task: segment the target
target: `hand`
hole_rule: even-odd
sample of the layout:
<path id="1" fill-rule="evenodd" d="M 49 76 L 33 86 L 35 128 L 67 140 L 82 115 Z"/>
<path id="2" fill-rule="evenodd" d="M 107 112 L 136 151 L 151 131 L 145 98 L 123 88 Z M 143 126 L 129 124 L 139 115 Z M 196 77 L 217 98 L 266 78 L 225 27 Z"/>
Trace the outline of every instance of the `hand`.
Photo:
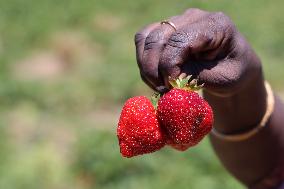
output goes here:
<path id="1" fill-rule="evenodd" d="M 218 96 L 229 96 L 233 94 L 244 86 L 252 83 L 256 77 L 262 77 L 260 61 L 242 35 L 239 33 L 229 17 L 220 12 L 214 13 L 196 9 L 189 9 L 181 15 L 175 16 L 169 19 L 176 27 L 176 31 L 171 25 L 167 24 L 154 23 L 147 26 L 140 31 L 135 35 L 135 39 L 137 59 L 138 64 L 143 81 L 156 91 L 163 92 L 164 88 L 169 88 L 168 80 L 170 76 L 174 78 L 178 76 L 182 73 L 196 77 L 200 83 L 204 83 L 208 92 Z"/>

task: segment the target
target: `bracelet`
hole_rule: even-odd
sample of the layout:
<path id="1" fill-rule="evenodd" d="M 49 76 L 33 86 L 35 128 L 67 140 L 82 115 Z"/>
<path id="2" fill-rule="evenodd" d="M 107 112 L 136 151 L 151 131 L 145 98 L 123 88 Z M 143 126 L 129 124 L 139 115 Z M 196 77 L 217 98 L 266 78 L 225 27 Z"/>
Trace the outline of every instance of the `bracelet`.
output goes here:
<path id="1" fill-rule="evenodd" d="M 221 133 L 214 128 L 212 129 L 211 134 L 220 139 L 233 142 L 242 141 L 247 139 L 253 136 L 257 133 L 263 128 L 265 127 L 272 113 L 273 113 L 275 101 L 274 100 L 273 92 L 271 88 L 271 87 L 267 81 L 265 81 L 265 88 L 267 93 L 266 102 L 266 107 L 267 105 L 266 111 L 260 122 L 257 126 L 250 130 L 243 133 L 237 134 L 225 134 Z"/>

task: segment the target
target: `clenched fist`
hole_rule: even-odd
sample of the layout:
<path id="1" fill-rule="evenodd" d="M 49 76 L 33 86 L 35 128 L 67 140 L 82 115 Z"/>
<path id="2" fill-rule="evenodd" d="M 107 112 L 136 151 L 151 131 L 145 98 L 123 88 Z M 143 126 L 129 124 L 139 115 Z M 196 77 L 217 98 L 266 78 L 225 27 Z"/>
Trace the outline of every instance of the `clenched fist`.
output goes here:
<path id="1" fill-rule="evenodd" d="M 197 78 L 200 83 L 205 83 L 205 88 L 208 92 L 217 96 L 230 96 L 243 87 L 253 82 L 254 78 L 260 75 L 261 71 L 260 61 L 244 38 L 238 31 L 228 16 L 220 12 L 208 12 L 197 9 L 189 9 L 181 15 L 172 17 L 168 20 L 176 26 L 174 27 L 169 24 L 154 23 L 145 27 L 135 35 L 135 40 L 138 66 L 140 70 L 141 76 L 145 83 L 155 90 L 162 92 L 169 88 L 168 81 L 169 77 L 176 77 L 182 73 L 190 74 Z"/>

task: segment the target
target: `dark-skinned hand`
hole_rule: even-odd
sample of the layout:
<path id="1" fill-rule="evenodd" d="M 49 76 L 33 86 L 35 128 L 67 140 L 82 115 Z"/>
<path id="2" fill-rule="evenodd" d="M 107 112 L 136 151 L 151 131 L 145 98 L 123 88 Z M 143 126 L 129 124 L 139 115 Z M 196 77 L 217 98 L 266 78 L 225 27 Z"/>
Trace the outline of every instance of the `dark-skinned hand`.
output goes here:
<path id="1" fill-rule="evenodd" d="M 135 39 L 137 59 L 138 64 L 143 81 L 153 89 L 160 92 L 166 91 L 169 87 L 168 81 L 169 77 L 175 78 L 183 73 L 193 76 L 198 79 L 199 83 L 205 83 L 205 88 L 210 93 L 219 96 L 230 96 L 244 86 L 249 84 L 261 71 L 260 61 L 244 38 L 238 31 L 228 16 L 220 12 L 208 12 L 198 9 L 188 9 L 181 15 L 172 17 L 168 20 L 176 25 L 176 30 L 169 24 L 154 23 L 145 27 L 135 35 Z"/>

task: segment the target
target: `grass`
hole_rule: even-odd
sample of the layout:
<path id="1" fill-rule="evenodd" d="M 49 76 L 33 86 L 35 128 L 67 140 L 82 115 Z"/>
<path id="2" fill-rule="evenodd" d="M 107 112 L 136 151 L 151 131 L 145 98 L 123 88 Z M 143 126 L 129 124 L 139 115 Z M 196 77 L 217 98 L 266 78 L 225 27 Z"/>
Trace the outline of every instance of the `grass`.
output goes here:
<path id="1" fill-rule="evenodd" d="M 163 188 L 167 189 L 174 188 L 209 188 L 218 188 L 222 187 L 227 188 L 241 188 L 239 184 L 232 180 L 229 175 L 224 174 L 224 170 L 220 165 L 210 147 L 208 140 L 204 140 L 198 147 L 183 153 L 167 148 L 153 154 L 145 156 L 140 156 L 130 159 L 124 159 L 116 154 L 120 153 L 117 147 L 117 141 L 114 141 L 115 135 L 106 132 L 95 138 L 97 130 L 95 130 L 86 135 L 84 135 L 76 150 L 79 155 L 75 165 L 75 170 L 80 174 L 90 178 L 95 178 L 96 186 L 98 188 L 106 189 L 111 188 L 136 188 L 140 189 L 149 188 Z"/>
<path id="2" fill-rule="evenodd" d="M 182 0 L 178 1 L 162 0 L 153 1 L 147 0 L 132 1 L 94 0 L 57 0 L 0 0 L 0 135 L 0 188 L 10 189 L 41 188 L 45 189 L 60 188 L 86 189 L 93 188 L 105 189 L 118 188 L 181 188 L 245 188 L 225 171 L 214 154 L 207 139 L 196 147 L 183 153 L 166 148 L 156 153 L 131 159 L 122 159 L 119 153 L 115 130 L 119 111 L 125 99 L 135 95 L 148 95 L 152 92 L 141 81 L 136 63 L 133 39 L 135 33 L 144 25 L 176 15 L 191 7 L 196 7 L 211 11 L 222 11 L 229 15 L 262 59 L 266 77 L 277 91 L 281 92 L 284 72 L 282 63 L 284 42 L 281 12 L 284 2 L 280 0 L 269 2 L 262 0 L 241 1 L 211 0 Z"/>

